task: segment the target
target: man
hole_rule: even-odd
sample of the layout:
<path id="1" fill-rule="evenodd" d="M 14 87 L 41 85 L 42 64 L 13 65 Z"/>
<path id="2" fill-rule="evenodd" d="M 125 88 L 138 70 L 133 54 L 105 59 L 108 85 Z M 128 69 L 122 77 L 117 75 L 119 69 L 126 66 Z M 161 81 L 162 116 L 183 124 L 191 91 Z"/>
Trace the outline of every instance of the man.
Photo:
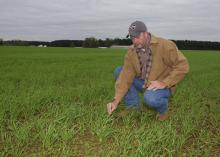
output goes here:
<path id="1" fill-rule="evenodd" d="M 173 42 L 162 38 L 156 37 L 149 33 L 144 23 L 140 21 L 136 21 L 131 24 L 129 28 L 129 32 L 128 36 L 131 38 L 133 45 L 130 46 L 124 59 L 124 66 L 116 68 L 115 73 L 115 77 L 116 81 L 115 86 L 115 96 L 113 101 L 107 104 L 107 110 L 110 115 L 117 107 L 120 101 L 123 99 L 128 108 L 133 107 L 140 107 L 140 102 L 138 94 L 138 91 L 144 91 L 144 100 L 146 104 L 155 109 L 158 113 L 158 118 L 162 121 L 168 119 L 168 99 L 171 95 L 171 92 L 173 92 L 177 83 L 183 79 L 185 75 L 189 70 L 189 66 L 187 60 L 182 53 L 181 53 Z"/>

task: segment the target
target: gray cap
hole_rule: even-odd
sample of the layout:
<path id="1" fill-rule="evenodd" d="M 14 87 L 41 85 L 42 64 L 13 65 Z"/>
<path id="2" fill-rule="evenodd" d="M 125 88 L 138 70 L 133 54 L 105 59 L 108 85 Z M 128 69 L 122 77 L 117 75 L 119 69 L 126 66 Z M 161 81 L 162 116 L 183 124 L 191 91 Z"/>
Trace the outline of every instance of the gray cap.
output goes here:
<path id="1" fill-rule="evenodd" d="M 143 32 L 147 32 L 147 28 L 145 24 L 141 21 L 136 21 L 132 23 L 129 27 L 128 32 L 129 32 L 127 36 L 128 39 L 128 37 L 133 38 L 139 36 L 140 33 Z"/>

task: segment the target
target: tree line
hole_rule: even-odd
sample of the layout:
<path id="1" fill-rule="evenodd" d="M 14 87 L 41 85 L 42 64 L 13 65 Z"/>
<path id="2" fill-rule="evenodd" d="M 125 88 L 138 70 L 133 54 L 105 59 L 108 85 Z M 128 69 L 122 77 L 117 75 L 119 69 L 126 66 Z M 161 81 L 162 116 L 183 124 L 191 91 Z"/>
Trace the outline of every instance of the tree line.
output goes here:
<path id="1" fill-rule="evenodd" d="M 34 41 L 14 40 L 9 40 L 5 41 L 2 39 L 0 39 L 0 45 L 17 46 L 34 46 L 45 45 L 51 47 L 83 47 L 88 48 L 107 47 L 111 47 L 112 45 L 116 45 L 127 46 L 132 44 L 131 40 L 129 39 L 123 39 L 117 38 L 113 39 L 107 38 L 103 40 L 101 39 L 97 39 L 93 37 L 88 37 L 90 38 L 86 38 L 83 40 L 57 40 L 49 42 L 45 41 Z M 176 43 L 177 47 L 182 50 L 220 50 L 220 42 L 204 41 L 183 40 L 182 40 L 171 40 Z"/>

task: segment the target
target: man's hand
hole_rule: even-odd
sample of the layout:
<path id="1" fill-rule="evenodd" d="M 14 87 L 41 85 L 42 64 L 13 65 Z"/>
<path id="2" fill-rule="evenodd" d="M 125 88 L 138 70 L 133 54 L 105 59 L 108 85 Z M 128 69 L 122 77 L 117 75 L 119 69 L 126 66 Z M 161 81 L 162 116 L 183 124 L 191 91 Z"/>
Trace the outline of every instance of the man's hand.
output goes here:
<path id="1" fill-rule="evenodd" d="M 118 102 L 115 100 L 107 104 L 107 110 L 109 115 L 111 115 L 113 111 L 117 108 L 119 102 Z"/>
<path id="2" fill-rule="evenodd" d="M 148 86 L 147 90 L 153 90 L 154 91 L 159 89 L 163 89 L 167 87 L 165 83 L 157 80 L 153 81 L 151 81 L 149 87 Z"/>

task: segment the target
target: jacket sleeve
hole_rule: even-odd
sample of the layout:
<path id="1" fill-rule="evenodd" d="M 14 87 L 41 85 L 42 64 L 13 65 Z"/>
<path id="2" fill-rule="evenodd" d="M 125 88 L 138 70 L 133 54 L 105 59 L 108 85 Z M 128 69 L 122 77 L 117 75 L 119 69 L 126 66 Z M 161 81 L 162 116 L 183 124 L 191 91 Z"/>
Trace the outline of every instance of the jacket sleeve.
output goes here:
<path id="1" fill-rule="evenodd" d="M 124 62 L 121 73 L 120 74 L 117 80 L 116 79 L 115 88 L 115 99 L 120 102 L 124 96 L 127 92 L 131 85 L 134 79 L 136 73 L 135 72 L 134 67 L 132 63 L 131 57 L 132 57 L 128 50 L 127 54 L 125 55 Z"/>
<path id="2" fill-rule="evenodd" d="M 169 87 L 171 87 L 175 85 L 184 78 L 185 74 L 188 73 L 189 69 L 189 65 L 187 60 L 185 56 L 179 51 L 175 44 L 171 41 L 169 41 L 166 50 L 165 48 L 166 52 L 164 54 L 164 62 L 170 69 L 171 67 L 171 71 L 168 75 L 164 80 L 161 80 Z"/>

